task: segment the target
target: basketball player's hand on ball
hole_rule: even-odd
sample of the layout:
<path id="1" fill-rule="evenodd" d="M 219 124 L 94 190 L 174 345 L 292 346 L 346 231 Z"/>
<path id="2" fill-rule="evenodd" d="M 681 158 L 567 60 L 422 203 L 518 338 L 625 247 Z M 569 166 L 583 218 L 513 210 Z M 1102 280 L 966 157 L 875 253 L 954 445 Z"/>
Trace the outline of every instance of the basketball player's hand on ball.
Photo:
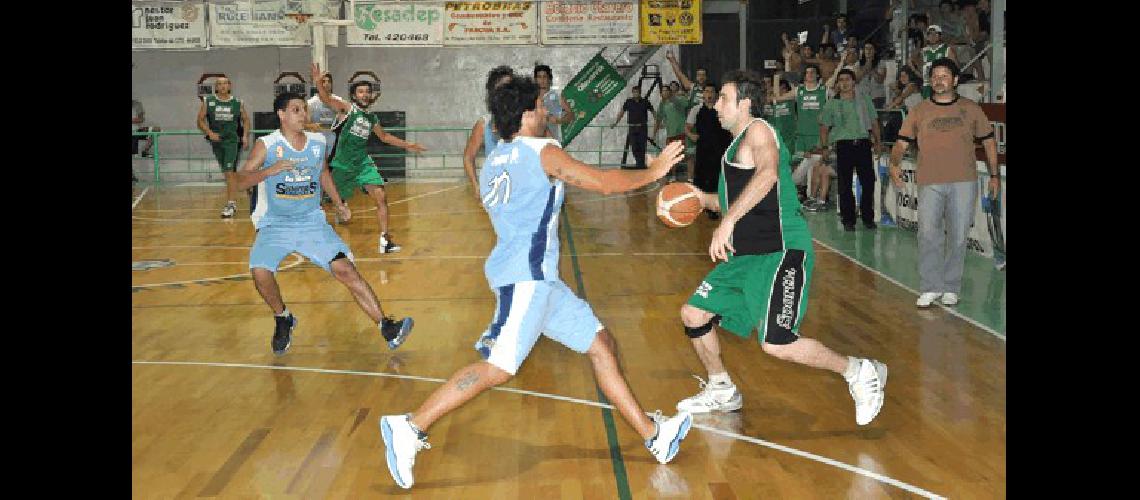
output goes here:
<path id="1" fill-rule="evenodd" d="M 652 175 L 654 180 L 661 178 L 669 172 L 673 166 L 680 162 L 683 158 L 684 145 L 682 141 L 675 141 L 666 145 L 659 156 L 655 157 L 647 153 L 646 158 L 649 170 Z"/>
<path id="2" fill-rule="evenodd" d="M 720 224 L 713 233 L 709 249 L 709 254 L 713 262 L 720 260 L 728 261 L 728 252 L 736 253 L 730 241 L 736 223 L 727 217 L 722 217 Z"/>

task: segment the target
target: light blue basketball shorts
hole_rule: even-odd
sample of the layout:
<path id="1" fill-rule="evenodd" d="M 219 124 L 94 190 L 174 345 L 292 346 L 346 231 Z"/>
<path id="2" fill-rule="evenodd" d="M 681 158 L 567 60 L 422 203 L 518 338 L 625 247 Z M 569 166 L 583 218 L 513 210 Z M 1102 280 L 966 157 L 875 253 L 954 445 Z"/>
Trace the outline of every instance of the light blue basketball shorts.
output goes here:
<path id="1" fill-rule="evenodd" d="M 494 318 L 488 328 L 473 346 L 486 361 L 514 376 L 542 334 L 578 353 L 585 353 L 592 344 L 597 334 L 603 327 L 586 301 L 578 297 L 561 281 L 523 281 L 493 289 L 497 299 L 497 307 Z"/>
<path id="2" fill-rule="evenodd" d="M 269 225 L 258 230 L 249 258 L 249 268 L 264 268 L 276 272 L 281 261 L 291 253 L 297 252 L 326 271 L 330 271 L 331 260 L 339 253 L 343 253 L 352 262 L 353 256 L 349 248 L 328 223 L 323 221 L 294 225 Z"/>

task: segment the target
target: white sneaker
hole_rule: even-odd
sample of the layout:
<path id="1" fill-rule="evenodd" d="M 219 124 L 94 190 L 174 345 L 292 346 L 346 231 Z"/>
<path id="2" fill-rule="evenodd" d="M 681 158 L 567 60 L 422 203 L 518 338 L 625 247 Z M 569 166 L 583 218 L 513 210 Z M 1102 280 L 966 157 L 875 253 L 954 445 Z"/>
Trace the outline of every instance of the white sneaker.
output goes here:
<path id="1" fill-rule="evenodd" d="M 379 238 L 378 252 L 382 254 L 399 252 L 402 248 L 400 245 L 393 243 L 386 233 L 381 235 L 380 240 Z"/>
<path id="2" fill-rule="evenodd" d="M 671 461 L 679 450 L 680 443 L 686 436 L 692 424 L 692 416 L 688 413 L 683 411 L 668 419 L 663 418 L 659 410 L 651 417 L 654 421 L 657 429 L 657 434 L 645 443 L 646 447 L 661 465 Z"/>
<path id="3" fill-rule="evenodd" d="M 405 489 L 411 488 L 414 483 L 414 479 L 412 470 L 418 451 L 432 448 L 425 438 L 420 438 L 409 422 L 407 415 L 387 415 L 380 418 L 380 428 L 383 441 L 386 448 L 386 460 L 389 471 L 398 486 Z"/>
<path id="4" fill-rule="evenodd" d="M 739 410 L 742 406 L 742 396 L 737 390 L 735 385 L 721 386 L 708 383 L 699 377 L 694 375 L 700 383 L 700 391 L 697 395 L 681 400 L 676 406 L 679 411 L 695 414 L 701 414 L 713 411 L 732 411 Z"/>
<path id="5" fill-rule="evenodd" d="M 885 397 L 885 387 L 888 371 L 887 366 L 879 361 L 868 359 L 862 359 L 856 376 L 854 380 L 849 381 L 849 391 L 855 402 L 856 408 L 856 421 L 858 425 L 867 425 L 880 413 Z"/>
<path id="6" fill-rule="evenodd" d="M 923 307 L 921 308 L 929 307 L 935 300 L 939 298 L 942 294 L 937 292 L 925 292 L 920 295 L 916 303 L 917 307 Z"/>
<path id="7" fill-rule="evenodd" d="M 943 294 L 941 298 L 941 304 L 949 306 L 956 305 L 959 299 L 957 294 L 948 292 Z"/>
<path id="8" fill-rule="evenodd" d="M 232 218 L 236 210 L 236 202 L 231 201 L 226 204 L 222 210 L 221 216 L 224 218 Z"/>

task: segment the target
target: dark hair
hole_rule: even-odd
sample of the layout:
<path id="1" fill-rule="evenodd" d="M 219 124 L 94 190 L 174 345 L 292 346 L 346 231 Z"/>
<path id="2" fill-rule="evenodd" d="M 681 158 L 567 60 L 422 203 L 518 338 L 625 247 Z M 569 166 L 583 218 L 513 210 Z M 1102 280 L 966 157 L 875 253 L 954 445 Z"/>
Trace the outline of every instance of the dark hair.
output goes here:
<path id="1" fill-rule="evenodd" d="M 548 76 L 552 79 L 553 78 L 553 74 L 550 66 L 543 64 L 538 64 L 534 67 L 533 74 L 537 78 L 538 73 L 544 71 L 546 72 Z"/>
<path id="2" fill-rule="evenodd" d="M 488 109 L 490 109 L 490 94 L 494 89 L 497 82 L 502 78 L 506 76 L 510 76 L 514 79 L 514 73 L 513 69 L 506 65 L 501 65 L 494 68 L 488 72 L 485 85 L 486 93 L 486 101 L 485 103 Z"/>
<path id="3" fill-rule="evenodd" d="M 805 65 L 802 71 L 805 78 L 806 76 L 807 69 L 814 69 L 817 75 L 817 82 L 823 78 L 820 67 L 817 64 L 812 63 Z"/>
<path id="4" fill-rule="evenodd" d="M 838 73 L 837 78 L 838 80 L 838 76 L 847 75 L 848 75 L 854 80 L 856 79 L 856 75 L 855 75 L 854 71 L 848 68 L 842 68 Z"/>
<path id="5" fill-rule="evenodd" d="M 869 44 L 874 48 L 874 54 L 871 66 L 874 68 L 878 66 L 880 62 L 881 58 L 881 52 L 878 47 L 873 43 L 869 41 L 863 43 L 864 47 Z M 862 50 L 860 50 L 860 54 L 859 65 L 861 66 L 866 64 L 866 55 L 862 53 Z"/>
<path id="6" fill-rule="evenodd" d="M 947 69 L 951 72 L 953 77 L 958 78 L 960 71 L 956 62 L 949 58 L 944 57 L 934 61 L 931 65 L 931 75 L 934 68 L 939 67 L 943 67 Z"/>
<path id="7" fill-rule="evenodd" d="M 704 86 L 705 88 L 712 86 L 716 91 L 719 87 L 719 85 L 711 80 L 707 80 Z"/>
<path id="8" fill-rule="evenodd" d="M 321 75 L 321 79 L 325 78 L 326 76 L 330 81 L 330 85 L 333 81 L 333 78 L 331 74 L 332 73 L 326 72 Z"/>
<path id="9" fill-rule="evenodd" d="M 306 103 L 305 98 L 300 94 L 292 92 L 284 92 L 275 97 L 273 105 L 275 111 L 282 111 L 286 109 L 289 101 L 296 99 Z"/>
<path id="10" fill-rule="evenodd" d="M 371 91 L 371 82 L 365 81 L 357 81 L 349 85 L 349 90 L 350 98 L 355 95 L 355 91 L 357 87 L 362 86 L 368 86 Z"/>
<path id="11" fill-rule="evenodd" d="M 847 20 L 848 20 L 848 17 L 846 13 L 840 12 L 836 14 L 835 19 L 837 20 L 841 18 Z"/>
<path id="12" fill-rule="evenodd" d="M 923 87 L 923 81 L 916 71 L 909 66 L 903 64 L 900 68 L 896 77 L 896 88 L 899 92 L 905 88 L 898 85 L 898 75 L 905 73 L 909 76 L 909 83 L 914 84 L 918 87 Z"/>
<path id="13" fill-rule="evenodd" d="M 521 127 L 522 116 L 525 111 L 535 111 L 539 94 L 539 87 L 531 77 L 520 76 L 491 91 L 489 100 L 491 113 L 495 128 L 503 140 L 512 140 Z"/>
<path id="14" fill-rule="evenodd" d="M 782 91 L 785 87 L 788 89 L 784 92 L 786 92 L 791 90 L 791 84 L 786 79 L 782 78 L 779 81 L 779 87 Z"/>
<path id="15" fill-rule="evenodd" d="M 836 48 L 835 44 L 828 42 L 824 42 L 826 43 L 821 43 L 818 50 L 822 53 L 822 51 L 826 48 L 830 48 L 834 50 L 836 49 Z"/>
<path id="16" fill-rule="evenodd" d="M 732 84 L 735 86 L 737 95 L 737 103 L 747 98 L 752 100 L 749 111 L 751 116 L 756 117 L 761 115 L 764 103 L 764 99 L 762 83 L 763 79 L 762 75 L 754 70 L 739 69 L 731 71 L 724 75 L 723 80 L 723 85 Z"/>

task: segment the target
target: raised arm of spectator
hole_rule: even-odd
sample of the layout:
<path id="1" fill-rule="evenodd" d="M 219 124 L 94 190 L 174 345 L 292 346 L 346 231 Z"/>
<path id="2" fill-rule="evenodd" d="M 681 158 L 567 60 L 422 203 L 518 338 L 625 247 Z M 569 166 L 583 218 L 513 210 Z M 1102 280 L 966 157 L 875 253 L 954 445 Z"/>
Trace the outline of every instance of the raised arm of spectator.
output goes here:
<path id="1" fill-rule="evenodd" d="M 674 73 L 677 77 L 684 91 L 688 91 L 693 87 L 693 82 L 683 73 L 675 56 L 673 55 L 670 49 L 666 54 L 666 58 L 670 63 Z"/>
<path id="2" fill-rule="evenodd" d="M 323 85 L 319 84 L 320 80 L 323 75 L 317 63 L 313 62 L 311 65 L 311 75 L 314 82 L 318 82 L 317 89 L 321 102 L 340 113 L 347 113 L 352 108 L 347 102 L 333 98 L 331 94 L 325 89 Z M 354 97 L 349 96 L 350 100 Z"/>

